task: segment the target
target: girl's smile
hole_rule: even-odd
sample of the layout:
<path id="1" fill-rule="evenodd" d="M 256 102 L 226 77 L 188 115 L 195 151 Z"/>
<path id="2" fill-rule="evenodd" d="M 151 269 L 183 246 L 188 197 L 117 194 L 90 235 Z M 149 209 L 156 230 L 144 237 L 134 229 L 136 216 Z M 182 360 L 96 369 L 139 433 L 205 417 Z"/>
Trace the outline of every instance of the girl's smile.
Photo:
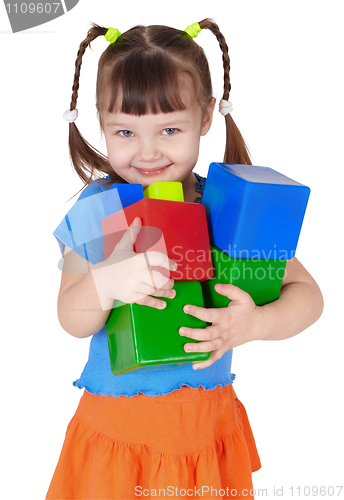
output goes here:
<path id="1" fill-rule="evenodd" d="M 153 168 L 149 169 L 145 169 L 134 167 L 141 175 L 148 176 L 154 176 L 159 175 L 171 166 L 171 164 L 164 167 Z"/>

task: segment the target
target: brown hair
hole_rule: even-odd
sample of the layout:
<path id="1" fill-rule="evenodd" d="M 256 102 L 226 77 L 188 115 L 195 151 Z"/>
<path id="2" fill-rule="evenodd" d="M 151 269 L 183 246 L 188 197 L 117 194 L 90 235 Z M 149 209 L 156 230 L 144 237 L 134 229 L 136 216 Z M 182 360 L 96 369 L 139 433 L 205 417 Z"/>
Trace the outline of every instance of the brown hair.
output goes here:
<path id="1" fill-rule="evenodd" d="M 186 75 L 192 79 L 196 98 L 205 113 L 212 95 L 212 86 L 208 63 L 202 48 L 185 32 L 169 27 L 156 25 L 156 26 L 137 26 L 122 34 L 115 43 L 110 44 L 101 56 L 99 62 L 96 89 L 96 101 L 101 128 L 101 110 L 105 108 L 111 113 L 120 101 L 119 111 L 140 116 L 147 113 L 166 113 L 185 109 L 179 93 L 179 77 Z M 86 185 L 103 172 L 111 177 L 110 183 L 125 181 L 114 172 L 106 157 L 87 142 L 73 121 L 69 126 L 69 150 L 74 169 Z M 231 115 L 227 113 L 225 117 L 226 125 L 226 143 L 224 163 L 251 164 L 249 153 L 244 140 Z M 106 34 L 107 29 L 93 23 L 85 39 L 80 45 L 75 64 L 75 71 L 70 110 L 75 110 L 77 101 L 81 63 L 86 49 L 98 36 Z M 203 29 L 209 29 L 216 37 L 222 51 L 224 74 L 224 88 L 223 99 L 228 99 L 231 90 L 230 77 L 230 61 L 227 44 L 217 25 L 211 19 L 205 19 L 198 24 Z"/>

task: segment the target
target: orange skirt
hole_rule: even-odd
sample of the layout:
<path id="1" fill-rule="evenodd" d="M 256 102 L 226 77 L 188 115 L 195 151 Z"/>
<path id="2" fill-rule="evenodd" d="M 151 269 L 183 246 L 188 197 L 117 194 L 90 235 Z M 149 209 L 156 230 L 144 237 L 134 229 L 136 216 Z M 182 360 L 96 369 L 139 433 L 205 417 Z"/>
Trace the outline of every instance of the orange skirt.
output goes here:
<path id="1" fill-rule="evenodd" d="M 131 397 L 105 397 L 84 392 L 76 412 L 68 427 L 60 458 L 45 500 L 65 500 L 73 499 L 102 500 L 150 498 L 253 498 L 251 473 L 261 467 L 254 439 L 245 409 L 236 396 L 233 387 L 229 386 L 207 390 L 184 387 L 165 396 L 149 397 L 141 394 Z"/>

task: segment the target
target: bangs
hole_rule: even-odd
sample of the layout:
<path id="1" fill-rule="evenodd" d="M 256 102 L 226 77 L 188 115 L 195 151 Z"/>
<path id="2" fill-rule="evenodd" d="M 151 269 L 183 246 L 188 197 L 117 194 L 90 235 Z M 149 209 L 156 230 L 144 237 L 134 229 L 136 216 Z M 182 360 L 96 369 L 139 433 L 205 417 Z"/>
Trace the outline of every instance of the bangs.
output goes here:
<path id="1" fill-rule="evenodd" d="M 107 84 L 107 89 L 110 94 L 110 102 L 108 108 L 109 114 L 115 109 L 120 112 L 139 116 L 147 114 L 167 113 L 177 111 L 185 110 L 186 106 L 183 102 L 180 95 L 181 79 L 180 77 L 181 73 L 176 66 L 172 58 L 167 56 L 165 52 L 157 50 L 152 51 L 138 50 L 126 57 L 117 61 Z"/>

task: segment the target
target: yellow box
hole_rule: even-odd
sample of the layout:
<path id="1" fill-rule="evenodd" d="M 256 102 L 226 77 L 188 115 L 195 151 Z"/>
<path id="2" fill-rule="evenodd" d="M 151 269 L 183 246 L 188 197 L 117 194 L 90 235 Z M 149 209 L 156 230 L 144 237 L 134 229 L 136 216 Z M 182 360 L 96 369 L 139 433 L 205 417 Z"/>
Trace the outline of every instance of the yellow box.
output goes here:
<path id="1" fill-rule="evenodd" d="M 175 201 L 179 201 L 183 202 L 184 198 L 182 184 L 181 182 L 157 181 L 155 181 L 143 191 L 145 198 L 151 198 L 165 200 Z"/>

